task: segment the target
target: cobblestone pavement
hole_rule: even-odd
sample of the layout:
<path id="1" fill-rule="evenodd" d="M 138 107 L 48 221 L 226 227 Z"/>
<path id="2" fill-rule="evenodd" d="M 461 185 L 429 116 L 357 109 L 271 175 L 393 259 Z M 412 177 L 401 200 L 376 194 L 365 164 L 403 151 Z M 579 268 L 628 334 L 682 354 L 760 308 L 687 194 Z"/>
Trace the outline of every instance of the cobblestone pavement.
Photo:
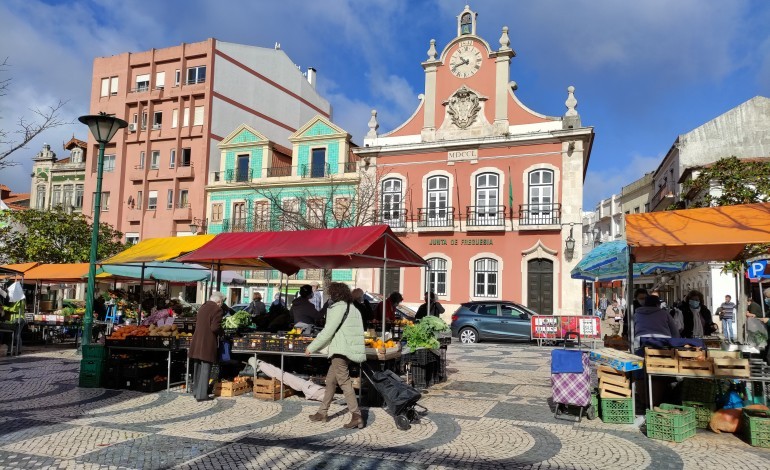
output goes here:
<path id="1" fill-rule="evenodd" d="M 392 418 L 381 409 L 368 409 L 368 426 L 360 430 L 343 430 L 342 425 L 349 417 L 342 404 L 332 405 L 333 420 L 324 424 L 310 422 L 307 418 L 318 405 L 295 396 L 282 402 L 265 402 L 246 396 L 197 403 L 191 396 L 176 392 L 145 393 L 77 388 L 78 358 L 70 351 L 47 351 L 0 360 L 0 468 L 221 469 L 489 469 L 770 469 L 770 449 L 753 448 L 733 435 L 702 431 L 680 445 L 646 438 L 635 426 L 603 424 L 599 419 L 577 423 L 554 419 L 547 402 L 550 396 L 549 349 L 509 344 L 452 345 L 449 349 L 449 381 L 427 390 L 421 402 L 430 412 L 408 431 L 397 431 Z"/>

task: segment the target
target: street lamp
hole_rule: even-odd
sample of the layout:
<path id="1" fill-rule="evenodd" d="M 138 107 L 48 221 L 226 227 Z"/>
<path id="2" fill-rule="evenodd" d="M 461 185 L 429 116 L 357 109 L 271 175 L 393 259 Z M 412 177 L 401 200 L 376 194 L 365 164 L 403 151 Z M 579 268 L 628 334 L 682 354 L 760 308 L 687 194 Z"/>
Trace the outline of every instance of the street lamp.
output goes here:
<path id="1" fill-rule="evenodd" d="M 600 236 L 600 232 L 598 228 L 599 227 L 594 227 L 593 232 L 592 231 L 594 240 L 593 242 L 594 248 L 599 246 L 601 243 Z"/>
<path id="2" fill-rule="evenodd" d="M 573 225 L 571 222 L 570 227 L 570 232 L 568 237 L 565 241 L 565 254 L 567 257 L 571 257 L 574 253 L 575 245 L 575 241 L 573 237 Z"/>
<path id="3" fill-rule="evenodd" d="M 100 222 L 103 167 L 103 162 L 105 146 L 112 139 L 119 129 L 127 127 L 127 122 L 102 112 L 97 115 L 87 115 L 79 117 L 78 120 L 89 127 L 91 133 L 99 145 L 99 150 L 97 162 L 97 177 L 90 250 L 88 280 L 88 288 L 86 298 L 86 312 L 83 324 L 83 339 L 82 344 L 90 344 L 92 337 L 93 313 L 93 306 L 95 295 L 95 285 L 96 263 Z"/>
<path id="4" fill-rule="evenodd" d="M 190 231 L 192 235 L 197 235 L 200 228 L 202 234 L 206 234 L 207 224 L 207 219 L 201 219 L 193 218 L 192 222 L 189 225 Z"/>

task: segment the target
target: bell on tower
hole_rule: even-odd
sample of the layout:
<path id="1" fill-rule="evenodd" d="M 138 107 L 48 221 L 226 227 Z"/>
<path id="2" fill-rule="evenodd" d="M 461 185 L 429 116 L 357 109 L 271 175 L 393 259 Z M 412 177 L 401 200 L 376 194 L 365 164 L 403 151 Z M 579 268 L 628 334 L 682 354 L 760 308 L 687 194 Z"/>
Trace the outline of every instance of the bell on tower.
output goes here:
<path id="1" fill-rule="evenodd" d="M 458 17 L 458 36 L 465 35 L 476 35 L 476 25 L 477 13 L 470 10 L 469 6 L 467 4 L 464 9 Z"/>

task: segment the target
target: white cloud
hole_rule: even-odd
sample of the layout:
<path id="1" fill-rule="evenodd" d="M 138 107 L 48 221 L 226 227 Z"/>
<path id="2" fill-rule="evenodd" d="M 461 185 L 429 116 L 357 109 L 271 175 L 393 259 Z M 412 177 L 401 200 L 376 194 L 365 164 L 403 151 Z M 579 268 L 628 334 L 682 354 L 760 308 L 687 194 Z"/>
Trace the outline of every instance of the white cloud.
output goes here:
<path id="1" fill-rule="evenodd" d="M 584 193 L 583 204 L 584 210 L 589 211 L 593 210 L 600 200 L 604 199 L 614 194 L 619 194 L 623 187 L 641 178 L 644 174 L 655 170 L 665 156 L 662 154 L 654 157 L 638 155 L 632 156 L 624 166 L 603 168 L 590 162 L 584 185 Z"/>

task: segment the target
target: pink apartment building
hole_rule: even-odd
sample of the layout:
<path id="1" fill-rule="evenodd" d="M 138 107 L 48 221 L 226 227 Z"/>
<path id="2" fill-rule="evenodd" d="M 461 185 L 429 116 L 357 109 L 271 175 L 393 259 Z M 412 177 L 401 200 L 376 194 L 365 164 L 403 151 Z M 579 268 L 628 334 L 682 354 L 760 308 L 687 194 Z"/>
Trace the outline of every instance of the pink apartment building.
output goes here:
<path id="1" fill-rule="evenodd" d="M 310 68 L 303 74 L 280 48 L 264 48 L 211 40 L 136 53 L 126 53 L 94 59 L 89 113 L 107 112 L 129 122 L 129 127 L 119 132 L 105 150 L 105 156 L 101 220 L 123 232 L 127 241 L 137 241 L 147 238 L 190 234 L 189 224 L 195 219 L 205 220 L 205 187 L 210 168 L 218 169 L 220 156 L 217 143 L 239 125 L 248 124 L 278 144 L 289 146 L 288 137 L 317 114 L 330 118 L 332 106 L 314 90 L 315 70 Z M 96 181 L 96 157 L 87 162 L 83 211 L 91 214 Z M 96 155 L 99 147 L 89 134 L 89 154 Z"/>

